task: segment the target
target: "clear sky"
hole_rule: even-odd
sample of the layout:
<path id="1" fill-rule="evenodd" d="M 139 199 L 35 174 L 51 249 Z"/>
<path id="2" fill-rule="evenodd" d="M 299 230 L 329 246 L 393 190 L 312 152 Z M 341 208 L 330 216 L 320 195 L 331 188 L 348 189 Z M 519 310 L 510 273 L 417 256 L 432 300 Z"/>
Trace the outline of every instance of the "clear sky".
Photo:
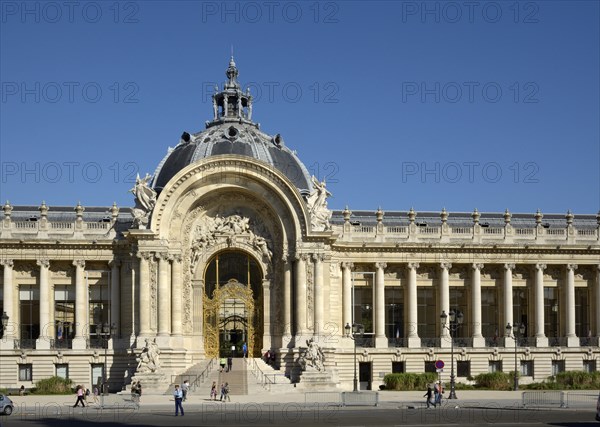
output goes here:
<path id="1" fill-rule="evenodd" d="M 600 32 L 599 1 L 416 1 L 225 2 L 217 1 L 0 1 L 0 6 L 0 144 L 1 179 L 0 200 L 18 204 L 75 205 L 79 200 L 85 206 L 134 205 L 130 189 L 137 174 L 153 173 L 169 146 L 176 146 L 182 131 L 199 132 L 213 113 L 209 96 L 215 83 L 223 84 L 232 44 L 243 87 L 249 86 L 255 98 L 253 117 L 268 134 L 280 133 L 314 175 L 326 180 L 331 193 L 330 208 L 405 210 L 492 211 L 563 213 L 595 214 L 600 208 Z"/>

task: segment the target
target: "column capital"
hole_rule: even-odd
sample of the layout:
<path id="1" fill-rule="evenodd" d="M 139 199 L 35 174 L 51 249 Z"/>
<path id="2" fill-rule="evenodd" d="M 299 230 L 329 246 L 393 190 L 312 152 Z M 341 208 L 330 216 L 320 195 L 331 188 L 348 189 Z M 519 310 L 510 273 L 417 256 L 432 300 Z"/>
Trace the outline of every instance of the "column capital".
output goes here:
<path id="1" fill-rule="evenodd" d="M 546 264 L 538 263 L 536 265 L 535 263 L 535 268 L 542 271 L 546 269 L 547 267 L 547 265 Z"/>
<path id="2" fill-rule="evenodd" d="M 312 260 L 316 263 L 319 262 L 323 262 L 325 258 L 325 255 L 323 254 L 317 253 L 313 253 L 311 256 Z"/>
<path id="3" fill-rule="evenodd" d="M 151 252 L 147 251 L 140 251 L 137 253 L 137 257 L 146 261 L 150 261 L 154 256 L 155 255 Z"/>
<path id="4" fill-rule="evenodd" d="M 341 267 L 344 268 L 350 269 L 350 270 L 354 268 L 354 264 L 353 262 L 343 261 L 345 262 L 341 262 Z M 600 270 L 600 265 L 598 267 Z"/>
<path id="5" fill-rule="evenodd" d="M 447 262 L 444 262 L 440 263 L 440 268 L 444 270 L 450 270 L 452 267 L 452 263 Z"/>
<path id="6" fill-rule="evenodd" d="M 573 271 L 577 269 L 578 267 L 578 265 L 576 264 L 567 264 L 567 270 L 573 270 Z"/>
<path id="7" fill-rule="evenodd" d="M 85 260 L 81 259 L 76 259 L 78 260 L 75 260 L 71 263 L 77 268 L 85 268 Z"/>
<path id="8" fill-rule="evenodd" d="M 302 253 L 298 254 L 295 254 L 294 258 L 296 262 L 297 261 L 305 261 L 305 263 L 308 259 L 308 254 Z"/>
<path id="9" fill-rule="evenodd" d="M 157 261 L 168 261 L 169 259 L 169 254 L 166 252 L 157 252 L 153 254 Z"/>
<path id="10" fill-rule="evenodd" d="M 407 265 L 408 269 L 415 269 L 415 270 L 419 268 L 419 263 L 415 262 L 409 262 Z"/>
<path id="11" fill-rule="evenodd" d="M 377 262 L 376 261 L 375 266 L 377 269 L 381 269 L 383 270 L 387 267 L 387 263 L 383 262 Z"/>
<path id="12" fill-rule="evenodd" d="M 181 263 L 183 259 L 183 258 L 182 254 L 178 253 L 174 253 L 176 254 L 170 254 L 170 261 L 174 262 L 172 263 L 178 262 L 176 263 Z"/>
<path id="13" fill-rule="evenodd" d="M 113 259 L 108 262 L 109 267 L 113 268 L 117 268 L 121 266 L 121 261 L 117 259 Z"/>
<path id="14" fill-rule="evenodd" d="M 12 268 L 14 265 L 14 260 L 12 259 L 1 259 L 0 261 L 0 265 L 6 268 Z M 600 264 L 599 266 L 599 270 L 600 268 Z"/>
<path id="15" fill-rule="evenodd" d="M 507 270 L 514 270 L 515 268 L 515 264 L 513 263 L 505 263 L 503 266 L 504 269 Z"/>
<path id="16" fill-rule="evenodd" d="M 49 268 L 50 263 L 49 259 L 45 258 L 41 258 L 41 259 L 36 260 L 36 264 L 41 268 Z"/>
<path id="17" fill-rule="evenodd" d="M 484 268 L 484 264 L 482 263 L 473 263 L 471 266 L 472 269 L 475 270 L 480 270 Z"/>

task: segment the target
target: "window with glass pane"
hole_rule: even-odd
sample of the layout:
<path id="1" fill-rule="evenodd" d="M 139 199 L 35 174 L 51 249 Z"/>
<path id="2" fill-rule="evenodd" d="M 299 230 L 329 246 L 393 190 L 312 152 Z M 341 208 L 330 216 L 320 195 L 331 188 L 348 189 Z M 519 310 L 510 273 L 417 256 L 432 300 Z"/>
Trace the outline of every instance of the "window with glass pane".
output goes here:
<path id="1" fill-rule="evenodd" d="M 481 301 L 482 333 L 485 338 L 494 338 L 497 340 L 499 336 L 498 322 L 497 293 L 495 287 L 482 287 L 481 292 Z"/>
<path id="2" fill-rule="evenodd" d="M 565 361 L 563 360 L 553 360 L 552 363 L 552 374 L 553 376 L 557 375 L 557 374 L 565 371 Z"/>
<path id="3" fill-rule="evenodd" d="M 522 323 L 525 327 L 525 331 L 522 336 L 527 337 L 528 335 L 528 291 L 526 287 L 515 287 L 512 292 L 513 296 L 513 326 L 519 327 Z"/>
<path id="4" fill-rule="evenodd" d="M 91 380 L 91 384 L 93 385 L 100 386 L 103 382 L 103 373 L 104 365 L 102 364 L 92 364 L 91 367 L 92 375 Z"/>
<path id="5" fill-rule="evenodd" d="M 369 274 L 366 281 L 355 280 L 353 306 L 353 321 L 363 325 L 365 333 L 374 333 L 373 324 L 373 295 L 372 278 Z"/>
<path id="6" fill-rule="evenodd" d="M 75 308 L 75 290 L 73 286 L 61 285 L 55 285 L 55 334 L 57 346 L 69 342 L 74 336 Z"/>
<path id="7" fill-rule="evenodd" d="M 392 373 L 405 373 L 405 362 L 401 361 L 393 361 L 392 364 Z"/>
<path id="8" fill-rule="evenodd" d="M 2 287 L 0 287 L 0 314 L 1 316 L 4 311 L 4 306 L 3 301 L 4 303 L 3 291 Z M 2 327 L 0 325 L 0 338 L 2 338 L 4 333 L 4 331 Z M 9 320 L 10 322 L 10 319 Z"/>
<path id="9" fill-rule="evenodd" d="M 527 361 L 521 361 L 520 366 L 520 375 L 523 376 L 533 376 L 533 371 L 534 363 L 531 359 Z"/>
<path id="10" fill-rule="evenodd" d="M 69 377 L 68 364 L 57 364 L 55 365 L 56 369 L 56 376 L 66 379 L 70 378 Z"/>
<path id="11" fill-rule="evenodd" d="M 559 337 L 559 304 L 558 289 L 555 287 L 544 287 L 544 310 L 545 332 L 548 337 Z"/>
<path id="12" fill-rule="evenodd" d="M 404 323 L 403 318 L 404 314 L 403 295 L 403 288 L 399 287 L 385 287 L 385 311 L 386 335 L 389 340 L 399 339 L 405 336 L 404 333 Z"/>
<path id="13" fill-rule="evenodd" d="M 470 323 L 467 317 L 469 313 L 467 303 L 467 293 L 465 287 L 449 287 L 450 305 L 450 311 L 454 310 L 458 315 L 459 311 L 463 316 L 463 324 L 456 323 L 456 328 L 455 332 L 452 332 L 452 336 L 461 338 L 470 336 L 469 327 Z"/>
<path id="14" fill-rule="evenodd" d="M 436 338 L 437 336 L 436 327 L 440 320 L 439 317 L 440 313 L 437 313 L 436 306 L 436 302 L 434 288 L 428 287 L 417 287 L 417 293 L 418 305 L 417 309 L 418 323 L 418 335 L 422 338 Z"/>
<path id="15" fill-rule="evenodd" d="M 98 283 L 89 286 L 89 329 L 90 339 L 94 341 L 97 345 L 102 342 L 102 325 L 105 323 L 110 325 L 110 319 L 109 315 L 110 311 L 110 289 L 108 283 L 108 272 L 104 272 Z"/>
<path id="16" fill-rule="evenodd" d="M 457 361 L 457 376 L 460 377 L 467 377 L 471 375 L 470 368 L 470 361 Z"/>
<path id="17" fill-rule="evenodd" d="M 596 372 L 596 360 L 584 360 L 583 363 L 583 369 L 584 371 L 589 373 Z"/>
<path id="18" fill-rule="evenodd" d="M 491 373 L 498 372 L 502 372 L 502 361 L 489 361 L 488 372 Z"/>
<path id="19" fill-rule="evenodd" d="M 576 328 L 576 335 L 580 337 L 591 337 L 591 330 L 589 320 L 588 291 L 588 287 L 575 287 L 575 306 Z"/>
<path id="20" fill-rule="evenodd" d="M 424 372 L 427 373 L 436 373 L 435 361 L 425 361 L 424 364 Z"/>
<path id="21" fill-rule="evenodd" d="M 19 295 L 20 303 L 20 333 L 22 342 L 22 346 L 27 345 L 27 342 L 32 342 L 38 338 L 40 333 L 40 328 L 39 309 L 40 305 L 39 296 L 39 288 L 35 286 L 24 285 L 20 287 Z"/>
<path id="22" fill-rule="evenodd" d="M 32 364 L 19 364 L 19 381 L 32 381 Z"/>

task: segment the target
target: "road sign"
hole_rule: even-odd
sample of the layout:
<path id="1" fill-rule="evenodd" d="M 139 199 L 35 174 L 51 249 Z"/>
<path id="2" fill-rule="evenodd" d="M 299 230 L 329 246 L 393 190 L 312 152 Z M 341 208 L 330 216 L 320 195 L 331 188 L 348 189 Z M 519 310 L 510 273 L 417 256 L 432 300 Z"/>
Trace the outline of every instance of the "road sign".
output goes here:
<path id="1" fill-rule="evenodd" d="M 445 365 L 443 361 L 441 360 L 437 360 L 435 363 L 436 370 L 437 369 L 443 369 Z"/>
<path id="2" fill-rule="evenodd" d="M 439 368 L 440 369 L 436 369 L 436 373 L 439 373 L 437 374 L 442 373 L 443 373 L 443 369 Z"/>

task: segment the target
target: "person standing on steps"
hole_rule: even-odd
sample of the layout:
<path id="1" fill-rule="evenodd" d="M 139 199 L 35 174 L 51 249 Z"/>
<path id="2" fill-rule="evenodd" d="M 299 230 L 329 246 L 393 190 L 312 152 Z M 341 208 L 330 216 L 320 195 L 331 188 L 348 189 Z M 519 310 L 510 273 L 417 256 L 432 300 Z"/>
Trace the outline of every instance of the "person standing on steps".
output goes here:
<path id="1" fill-rule="evenodd" d="M 181 411 L 181 415 L 184 416 L 184 410 L 182 404 L 183 397 L 183 393 L 178 383 L 175 386 L 174 396 L 175 402 L 175 416 L 178 416 L 179 409 Z"/>
<path id="2" fill-rule="evenodd" d="M 230 355 L 227 360 L 227 372 L 231 372 L 232 368 L 232 363 L 233 359 Z"/>
<path id="3" fill-rule="evenodd" d="M 187 399 L 187 395 L 189 390 L 189 381 L 187 380 L 185 380 L 181 388 L 182 390 L 183 395 L 183 399 L 184 403 Z"/>
<path id="4" fill-rule="evenodd" d="M 217 390 L 217 386 L 216 381 L 213 381 L 211 388 L 210 395 L 210 399 L 212 400 L 216 400 Z"/>

